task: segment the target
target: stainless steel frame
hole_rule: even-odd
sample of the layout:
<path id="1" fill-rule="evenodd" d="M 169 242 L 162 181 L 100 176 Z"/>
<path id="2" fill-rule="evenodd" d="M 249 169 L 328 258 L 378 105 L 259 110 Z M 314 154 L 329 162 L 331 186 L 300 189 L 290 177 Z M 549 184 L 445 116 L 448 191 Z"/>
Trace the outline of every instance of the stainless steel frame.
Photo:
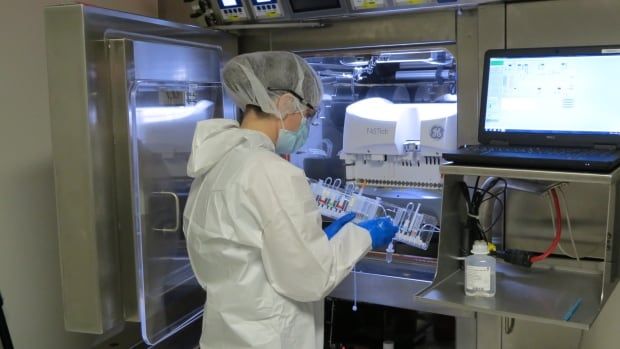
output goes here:
<path id="1" fill-rule="evenodd" d="M 133 247 L 133 251 L 123 250 L 127 258 L 134 258 L 133 264 L 128 262 L 122 266 L 124 273 L 123 286 L 137 284 L 138 308 L 145 341 L 154 344 L 174 333 L 169 324 L 174 323 L 181 327 L 200 316 L 204 305 L 204 293 L 196 281 L 191 268 L 180 229 L 182 209 L 178 189 L 172 183 L 184 179 L 188 188 L 191 180 L 185 176 L 186 162 L 190 152 L 195 120 L 189 124 L 172 121 L 147 122 L 139 118 L 137 100 L 140 89 L 146 85 L 157 85 L 160 89 L 173 86 L 176 92 L 180 92 L 187 86 L 206 86 L 216 91 L 219 97 L 223 92 L 220 80 L 221 49 L 217 46 L 169 39 L 155 38 L 145 41 L 143 36 L 126 34 L 124 39 L 106 39 L 111 76 L 111 88 L 118 213 L 118 228 L 122 247 Z M 152 222 L 158 219 L 151 199 L 165 197 L 173 203 L 170 215 L 174 215 L 170 227 L 151 226 Z M 145 130 L 150 128 L 168 131 L 163 133 L 168 139 L 154 139 L 146 136 Z M 177 160 L 175 168 L 167 168 L 164 158 L 182 157 Z M 175 144 L 159 152 L 152 147 L 158 144 Z M 132 304 L 125 303 L 125 310 L 134 306 L 132 297 L 126 295 L 124 299 L 131 300 Z M 166 280 L 176 280 L 176 285 L 169 285 Z M 179 300 L 175 293 L 182 293 L 184 300 Z M 153 293 L 161 293 L 162 297 L 154 297 Z M 216 107 L 217 114 L 224 112 Z M 184 137 L 174 136 L 175 131 Z"/>
<path id="2" fill-rule="evenodd" d="M 496 48 L 503 43 L 503 20 L 498 24 L 498 18 L 503 18 L 504 4 L 483 5 L 473 10 L 462 10 L 459 15 L 455 9 L 441 11 L 417 13 L 398 13 L 377 17 L 361 17 L 330 22 L 323 28 L 292 28 L 284 30 L 257 30 L 245 31 L 239 39 L 241 52 L 250 52 L 264 50 L 287 50 L 305 54 L 309 53 L 350 52 L 373 52 L 387 50 L 409 49 L 419 47 L 440 47 L 448 49 L 456 58 L 458 67 L 458 144 L 470 143 L 476 141 L 479 75 L 482 60 L 478 49 Z"/>
<path id="3" fill-rule="evenodd" d="M 112 93 L 122 93 L 111 88 L 111 75 L 107 47 L 108 39 L 139 37 L 144 41 L 173 40 L 186 42 L 188 46 L 210 44 L 223 47 L 223 61 L 236 53 L 236 39 L 226 34 L 139 16 L 80 5 L 48 7 L 45 12 L 47 40 L 47 49 L 54 164 L 65 325 L 68 330 L 100 334 L 122 325 L 125 320 L 136 320 L 136 298 L 133 241 L 127 234 L 122 234 L 124 221 L 118 217 L 117 211 L 130 210 L 128 202 L 118 200 L 116 187 L 122 179 L 117 179 L 117 171 L 124 172 L 116 165 L 113 123 Z M 235 110 L 228 104 L 224 116 L 234 116 Z"/>
<path id="4" fill-rule="evenodd" d="M 334 22 L 325 28 L 302 29 L 290 29 L 285 32 L 271 31 L 258 31 L 245 32 L 240 39 L 240 47 L 244 52 L 267 49 L 295 51 L 303 56 L 337 56 L 345 54 L 377 54 L 382 52 L 401 51 L 430 48 L 446 49 L 456 56 L 459 50 L 456 40 L 457 34 L 457 17 L 454 11 L 413 13 L 390 16 L 388 21 L 384 18 L 366 17 L 348 21 Z M 415 294 L 428 286 L 435 272 L 434 260 L 422 258 L 403 258 L 391 264 L 385 263 L 385 253 L 372 253 L 358 264 L 355 272 L 345 279 L 333 292 L 331 296 L 339 298 L 354 299 L 354 284 L 357 283 L 357 297 L 359 301 L 404 308 L 437 312 L 462 317 L 473 317 L 473 312 L 426 307 L 414 299 Z M 468 52 L 463 47 L 461 52 Z"/>
<path id="5" fill-rule="evenodd" d="M 417 298 L 421 302 L 496 315 L 582 329 L 589 329 L 614 288 L 618 280 L 617 256 L 620 251 L 618 244 L 617 211 L 616 203 L 620 194 L 617 185 L 620 178 L 620 169 L 608 174 L 583 173 L 517 169 L 474 167 L 449 165 L 441 167 L 445 182 L 438 264 L 438 269 L 433 285 L 421 292 Z M 596 260 L 578 262 L 550 258 L 530 269 L 498 263 L 497 295 L 492 299 L 484 299 L 465 296 L 463 290 L 463 272 L 456 257 L 460 256 L 462 234 L 465 224 L 464 201 L 458 184 L 468 176 L 495 177 L 533 181 L 542 181 L 547 184 L 568 183 L 567 194 L 576 191 L 582 195 L 577 202 L 587 201 L 596 202 L 598 198 L 603 205 L 603 216 L 591 216 L 587 224 L 598 229 L 590 233 L 600 237 L 599 242 L 605 253 Z M 529 215 L 508 215 L 507 219 L 522 229 L 537 223 L 541 213 L 533 209 Z M 583 300 L 577 312 L 569 321 L 563 317 L 577 299 Z M 548 227 L 538 229 L 538 236 L 552 228 Z M 505 205 L 510 205 L 513 200 L 510 191 Z M 537 250 L 536 246 L 530 243 L 528 250 Z M 527 202 L 545 199 L 536 197 Z M 549 235 L 546 239 L 547 243 L 552 239 Z M 516 199 L 523 202 L 523 196 Z M 505 235 L 510 236 L 511 231 L 507 231 Z M 593 188 L 586 192 L 585 188 Z"/>
<path id="6" fill-rule="evenodd" d="M 456 0 L 448 2 L 440 2 L 430 1 L 418 3 L 404 4 L 397 4 L 397 0 L 385 0 L 385 6 L 374 8 L 362 8 L 356 9 L 352 3 L 352 0 L 339 0 L 339 8 L 298 12 L 293 12 L 291 3 L 287 0 L 279 0 L 278 2 L 283 13 L 283 17 L 258 19 L 252 14 L 248 20 L 249 21 L 261 23 L 280 22 L 285 22 L 295 20 L 337 20 L 345 18 L 356 18 L 372 16 L 382 16 L 406 13 L 451 10 L 470 10 L 486 4 L 497 3 L 501 3 L 506 0 Z M 251 0 L 243 0 L 248 10 L 252 5 Z M 212 0 L 212 6 L 218 10 L 216 11 L 220 14 L 219 6 L 217 6 L 216 0 Z"/>
<path id="7" fill-rule="evenodd" d="M 48 8 L 46 22 L 50 100 L 52 114 L 59 234 L 66 327 L 74 331 L 101 333 L 120 325 L 127 319 L 136 320 L 135 289 L 126 286 L 133 283 L 133 245 L 120 242 L 118 231 L 115 154 L 112 145 L 112 134 L 110 78 L 104 38 L 123 38 L 125 33 L 139 34 L 145 37 L 171 38 L 192 42 L 215 42 L 222 46 L 226 59 L 237 51 L 237 41 L 231 36 L 173 23 L 77 5 Z M 448 47 L 457 57 L 459 76 L 459 144 L 476 142 L 481 57 L 487 48 L 615 43 L 619 40 L 613 15 L 618 6 L 614 1 L 600 1 L 595 7 L 588 1 L 538 1 L 482 5 L 472 9 L 417 13 L 384 13 L 382 17 L 360 16 L 353 19 L 336 18 L 330 26 L 318 29 L 288 29 L 284 31 L 247 31 L 240 39 L 241 52 L 269 49 L 283 49 L 304 52 L 413 47 L 418 45 Z M 473 318 L 473 309 L 428 308 L 410 296 L 430 283 L 424 280 L 413 284 L 395 275 L 400 272 L 425 272 L 435 267 L 423 262 L 408 271 L 395 267 L 383 277 L 371 272 L 380 261 L 371 258 L 361 263 L 357 282 L 368 289 L 390 284 L 388 290 L 358 293 L 359 301 L 378 302 L 408 308 L 460 314 L 457 327 L 459 341 L 457 347 L 496 347 L 505 343 L 509 336 L 494 332 L 491 336 L 486 329 L 502 330 L 499 316 L 480 314 Z M 333 294 L 351 294 L 352 280 L 350 276 Z M 613 249 L 619 248 L 618 234 L 614 232 Z M 611 281 L 617 276 L 615 271 L 604 275 Z M 616 269 L 616 252 L 610 261 Z M 232 117 L 234 110 L 229 108 L 225 114 Z M 584 21 L 586 11 L 593 19 Z M 459 218 L 448 213 L 449 220 Z M 610 285 L 600 285 L 601 292 Z M 609 271 L 610 264 L 606 263 L 604 269 Z"/>

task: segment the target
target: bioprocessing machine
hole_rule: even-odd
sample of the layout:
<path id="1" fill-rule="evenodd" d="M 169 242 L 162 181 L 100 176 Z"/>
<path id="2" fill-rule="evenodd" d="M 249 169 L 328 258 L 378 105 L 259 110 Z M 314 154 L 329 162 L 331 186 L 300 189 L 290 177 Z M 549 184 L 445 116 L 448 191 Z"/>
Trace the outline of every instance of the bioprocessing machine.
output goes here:
<path id="1" fill-rule="evenodd" d="M 435 271 L 434 263 L 440 231 L 442 181 L 439 171 L 442 152 L 456 148 L 457 132 L 456 61 L 451 52 L 439 47 L 404 50 L 386 50 L 362 53 L 354 51 L 302 54 L 321 78 L 324 88 L 323 101 L 318 121 L 311 129 L 308 141 L 297 153 L 291 155 L 291 162 L 304 169 L 311 182 L 311 187 L 325 221 L 328 222 L 348 212 L 356 212 L 356 220 L 387 216 L 400 228 L 392 244 L 372 250 L 366 258 L 356 265 L 355 272 L 331 293 L 334 297 L 411 309 L 419 309 L 411 296 L 413 290 L 425 288 Z M 368 292 L 373 286 L 379 284 L 387 292 Z"/>
<path id="2" fill-rule="evenodd" d="M 441 157 L 442 152 L 456 149 L 456 103 L 395 103 L 383 98 L 376 97 L 357 101 L 346 108 L 343 136 L 343 148 L 339 157 L 346 162 L 346 176 L 348 182 L 363 183 L 374 186 L 410 188 L 438 189 L 442 187 L 442 182 L 438 167 L 444 162 Z"/>

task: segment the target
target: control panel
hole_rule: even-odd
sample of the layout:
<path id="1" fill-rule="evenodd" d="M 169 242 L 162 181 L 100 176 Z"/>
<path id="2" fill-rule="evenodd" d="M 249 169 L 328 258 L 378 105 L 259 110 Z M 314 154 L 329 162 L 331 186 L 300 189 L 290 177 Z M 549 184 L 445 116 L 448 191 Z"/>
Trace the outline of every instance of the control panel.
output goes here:
<path id="1" fill-rule="evenodd" d="M 217 23 L 258 23 L 262 22 L 290 20 L 319 19 L 333 17 L 364 15 L 371 13 L 379 14 L 387 11 L 392 12 L 420 10 L 425 10 L 435 8 L 447 8 L 463 6 L 474 6 L 485 3 L 500 2 L 505 0 L 207 0 L 217 17 Z M 206 10 L 202 9 L 202 11 L 192 15 L 193 18 L 204 14 Z M 206 0 L 202 0 L 198 3 L 204 3 Z"/>
<path id="2" fill-rule="evenodd" d="M 248 12 L 242 0 L 217 0 L 216 2 L 219 12 L 221 18 L 223 22 L 240 22 L 247 21 L 249 18 Z"/>
<path id="3" fill-rule="evenodd" d="M 351 4 L 353 9 L 356 10 L 369 10 L 373 9 L 384 8 L 386 5 L 386 0 L 351 0 Z"/>
<path id="4" fill-rule="evenodd" d="M 278 0 L 251 0 L 253 13 L 256 19 L 265 19 L 278 18 L 283 16 L 282 7 Z"/>
<path id="5" fill-rule="evenodd" d="M 337 15 L 335 16 L 346 15 L 349 11 L 349 6 L 348 4 L 349 0 L 288 0 L 292 12 L 294 17 L 300 18 L 315 17 L 330 16 Z"/>
<path id="6" fill-rule="evenodd" d="M 417 5 L 428 4 L 432 2 L 429 0 L 394 0 L 395 5 L 400 6 Z"/>

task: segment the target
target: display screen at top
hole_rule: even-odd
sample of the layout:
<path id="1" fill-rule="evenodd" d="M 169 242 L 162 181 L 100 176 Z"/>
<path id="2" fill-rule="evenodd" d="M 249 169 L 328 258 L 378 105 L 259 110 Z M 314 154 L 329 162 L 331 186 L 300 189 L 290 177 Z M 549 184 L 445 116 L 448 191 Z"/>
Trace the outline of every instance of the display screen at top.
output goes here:
<path id="1" fill-rule="evenodd" d="M 222 7 L 237 7 L 242 6 L 241 4 L 241 0 L 220 0 L 220 3 Z"/>
<path id="2" fill-rule="evenodd" d="M 338 0 L 290 0 L 291 7 L 294 12 L 298 12 L 315 11 L 322 10 L 337 9 L 341 8 L 340 1 Z"/>
<path id="3" fill-rule="evenodd" d="M 620 134 L 620 109 L 617 104 L 619 99 L 618 86 L 620 79 L 620 54 L 607 55 L 595 54 L 589 55 L 536 57 L 492 57 L 489 63 L 486 109 L 484 127 L 486 131 L 507 133 L 511 132 L 575 134 Z"/>
<path id="4" fill-rule="evenodd" d="M 267 3 L 274 2 L 273 0 L 256 0 L 257 3 Z"/>

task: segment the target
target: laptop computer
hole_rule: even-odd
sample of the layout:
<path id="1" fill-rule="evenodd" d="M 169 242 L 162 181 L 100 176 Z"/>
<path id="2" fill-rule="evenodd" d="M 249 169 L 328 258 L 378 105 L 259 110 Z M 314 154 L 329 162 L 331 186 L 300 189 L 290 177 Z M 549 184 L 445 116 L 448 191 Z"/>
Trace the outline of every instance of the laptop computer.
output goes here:
<path id="1" fill-rule="evenodd" d="M 478 136 L 479 145 L 465 145 L 453 153 L 443 153 L 443 159 L 460 164 L 599 172 L 610 172 L 620 164 L 620 47 L 576 47 L 488 50 L 485 55 Z"/>

